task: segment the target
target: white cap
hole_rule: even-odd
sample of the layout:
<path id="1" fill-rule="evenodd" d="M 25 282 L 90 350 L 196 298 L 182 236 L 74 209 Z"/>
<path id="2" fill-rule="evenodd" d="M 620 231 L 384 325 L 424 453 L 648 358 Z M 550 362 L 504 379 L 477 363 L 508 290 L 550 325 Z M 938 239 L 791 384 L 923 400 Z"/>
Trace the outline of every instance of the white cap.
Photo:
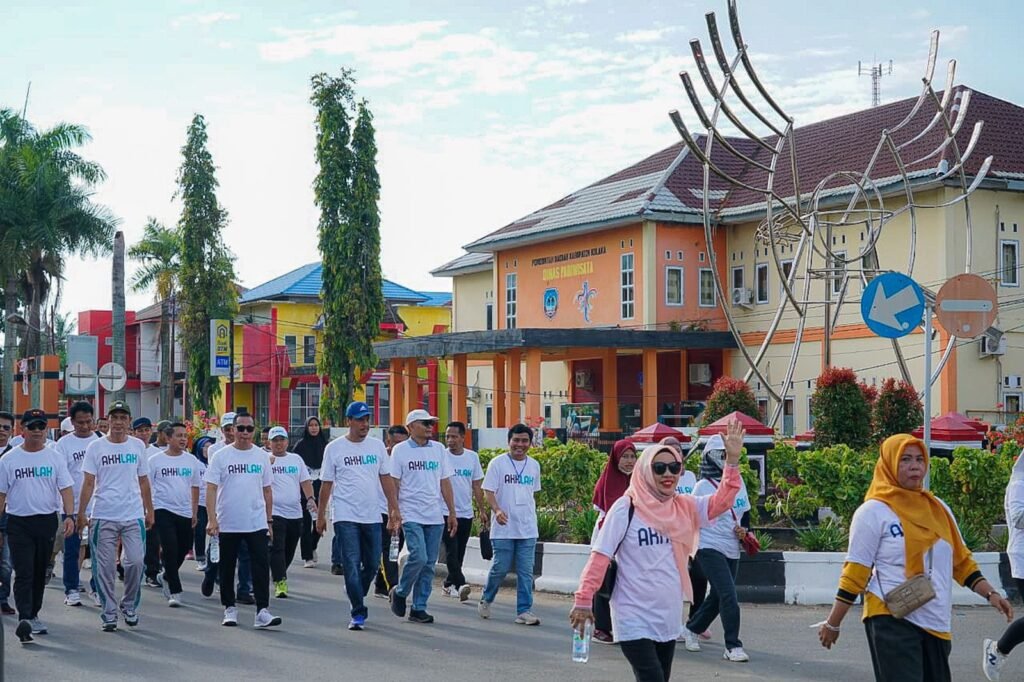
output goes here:
<path id="1" fill-rule="evenodd" d="M 408 413 L 405 422 L 407 426 L 412 423 L 418 421 L 438 421 L 437 417 L 431 415 L 427 410 L 419 409 L 415 409 Z"/>
<path id="2" fill-rule="evenodd" d="M 70 417 L 65 417 L 62 421 L 60 425 L 60 430 L 63 432 L 70 432 L 74 431 L 74 427 L 72 421 Z"/>
<path id="3" fill-rule="evenodd" d="M 284 427 L 280 426 L 273 426 L 269 431 L 268 436 L 268 440 L 272 440 L 279 437 L 288 438 L 288 431 Z"/>
<path id="4" fill-rule="evenodd" d="M 220 424 L 222 428 L 229 425 L 233 425 L 236 416 L 235 412 L 228 412 L 223 414 L 221 418 Z"/>

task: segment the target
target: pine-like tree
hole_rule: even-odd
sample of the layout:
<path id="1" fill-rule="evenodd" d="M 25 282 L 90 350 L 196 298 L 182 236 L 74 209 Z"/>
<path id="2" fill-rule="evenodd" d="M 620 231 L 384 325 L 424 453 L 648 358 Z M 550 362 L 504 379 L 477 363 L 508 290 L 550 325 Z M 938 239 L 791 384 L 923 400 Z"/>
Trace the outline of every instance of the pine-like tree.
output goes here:
<path id="1" fill-rule="evenodd" d="M 840 444 L 844 444 L 854 449 L 859 450 L 869 445 L 871 438 L 871 410 L 867 398 L 852 369 L 832 367 L 825 370 L 817 379 L 815 391 L 811 399 L 811 408 L 814 419 L 815 447 L 820 448 Z"/>
<path id="2" fill-rule="evenodd" d="M 217 181 L 212 157 L 207 148 L 207 131 L 204 116 L 196 114 L 190 125 L 185 145 L 182 149 L 183 159 L 177 178 L 178 189 L 176 195 L 182 199 L 183 209 L 178 225 L 182 244 L 180 271 L 181 339 L 183 355 L 187 360 L 187 397 L 193 410 L 213 411 L 213 403 L 221 391 L 220 378 L 210 376 L 209 321 L 216 318 L 233 317 L 237 310 L 237 292 L 234 285 L 233 258 L 223 243 L 222 230 L 227 221 L 227 214 L 216 198 Z"/>
<path id="3" fill-rule="evenodd" d="M 317 371 L 326 378 L 326 390 L 320 400 L 321 417 L 338 425 L 343 405 L 351 400 L 358 383 L 357 371 L 375 368 L 377 361 L 371 345 L 378 333 L 384 310 L 380 264 L 379 200 L 380 184 L 376 166 L 376 147 L 371 113 L 365 101 L 359 103 L 355 130 L 351 128 L 354 80 L 350 70 L 345 70 L 336 78 L 322 73 L 312 77 L 312 102 L 317 108 L 317 138 L 316 155 L 320 170 L 314 183 L 315 201 L 321 212 L 319 224 L 319 248 L 322 260 L 322 297 L 324 321 Z"/>
<path id="4" fill-rule="evenodd" d="M 879 442 L 891 435 L 909 432 L 923 424 L 923 408 L 922 403 L 915 389 L 903 380 L 897 381 L 891 377 L 884 381 L 873 406 L 874 439 Z"/>

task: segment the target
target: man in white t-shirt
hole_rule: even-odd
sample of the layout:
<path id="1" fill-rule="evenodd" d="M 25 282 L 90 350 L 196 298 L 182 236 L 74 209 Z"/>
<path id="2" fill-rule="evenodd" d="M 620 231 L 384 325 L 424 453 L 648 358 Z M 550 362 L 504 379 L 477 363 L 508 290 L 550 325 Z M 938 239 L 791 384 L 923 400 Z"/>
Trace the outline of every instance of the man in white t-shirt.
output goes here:
<path id="1" fill-rule="evenodd" d="M 444 593 L 451 597 L 458 597 L 461 602 L 469 599 L 471 589 L 462 571 L 463 563 L 474 516 L 473 501 L 481 512 L 481 524 L 486 527 L 485 502 L 482 487 L 484 475 L 477 452 L 465 448 L 466 425 L 454 420 L 448 424 L 445 431 L 446 453 L 452 472 L 451 482 L 458 525 L 455 536 L 445 535 L 443 539 L 446 550 L 446 562 L 448 573 L 443 586 Z"/>
<path id="2" fill-rule="evenodd" d="M 152 529 L 154 518 L 145 443 L 128 435 L 131 417 L 129 405 L 122 401 L 115 401 L 108 407 L 109 435 L 89 444 L 82 467 L 84 474 L 78 514 L 79 526 L 85 528 L 87 511 L 92 500 L 89 540 L 92 557 L 92 573 L 102 609 L 101 624 L 104 631 L 116 631 L 118 609 L 128 627 L 138 626 L 139 619 L 137 611 L 141 598 L 146 529 Z M 118 542 L 122 545 L 121 562 L 124 573 L 124 591 L 119 604 L 115 599 L 115 579 Z"/>
<path id="3" fill-rule="evenodd" d="M 162 588 L 162 584 L 158 578 L 161 570 L 161 565 L 158 534 L 154 532 L 146 534 L 146 549 L 144 559 L 144 586 L 154 588 Z M 163 450 L 150 443 L 153 429 L 152 422 L 148 417 L 139 417 L 132 422 L 130 434 L 141 441 L 146 446 L 145 455 L 147 461 Z"/>
<path id="4" fill-rule="evenodd" d="M 24 413 L 21 419 L 25 442 L 0 458 L 0 510 L 7 509 L 7 530 L 3 541 L 10 543 L 15 576 L 14 593 L 19 622 L 15 632 L 22 643 L 32 641 L 32 634 L 47 634 L 47 629 L 38 618 L 44 595 L 46 570 L 58 528 L 57 512 L 63 510 L 63 537 L 74 534 L 72 480 L 62 455 L 46 445 L 47 415 L 42 409 L 31 409 Z"/>
<path id="5" fill-rule="evenodd" d="M 274 584 L 276 598 L 288 598 L 287 569 L 291 564 L 302 533 L 302 499 L 306 499 L 306 509 L 315 514 L 316 505 L 309 470 L 300 456 L 287 450 L 289 443 L 288 431 L 284 427 L 276 426 L 269 429 L 265 441 L 269 448 L 270 461 L 273 478 L 272 487 L 273 498 L 272 529 L 273 542 L 270 551 L 270 562 L 271 578 Z"/>
<path id="6" fill-rule="evenodd" d="M 490 534 L 494 555 L 487 581 L 478 609 L 479 615 L 485 619 L 490 617 L 491 607 L 501 583 L 514 562 L 517 575 L 517 616 L 514 623 L 525 625 L 539 625 L 540 619 L 531 612 L 533 601 L 533 573 L 536 543 L 539 535 L 534 494 L 541 490 L 541 472 L 539 463 L 527 454 L 533 439 L 533 430 L 521 422 L 508 430 L 508 452 L 490 460 L 483 485 L 483 490 L 492 513 Z"/>
<path id="7" fill-rule="evenodd" d="M 444 446 L 430 438 L 438 419 L 425 410 L 417 409 L 408 413 L 405 423 L 410 433 L 410 439 L 393 446 L 390 463 L 390 474 L 397 488 L 397 520 L 401 521 L 409 554 L 397 584 L 389 593 L 392 612 L 399 617 L 406 616 L 406 600 L 411 594 L 413 602 L 409 617 L 410 622 L 425 624 L 434 622 L 434 618 L 426 612 L 426 605 L 431 591 L 442 533 L 446 529 L 441 501 L 448 514 L 447 531 L 453 536 L 457 530 L 457 521 L 450 479 L 452 474 Z M 396 526 L 396 519 L 390 519 L 389 526 Z"/>
<path id="8" fill-rule="evenodd" d="M 199 489 L 202 483 L 200 464 L 197 458 L 185 450 L 188 442 L 185 423 L 174 422 L 165 430 L 171 433 L 167 449 L 151 457 L 148 462 L 155 513 L 155 527 L 152 535 L 157 538 L 164 568 L 160 582 L 164 597 L 171 608 L 182 605 L 182 588 L 179 571 L 192 544 L 194 528 L 198 515 Z"/>
<path id="9" fill-rule="evenodd" d="M 70 406 L 69 415 L 73 431 L 63 437 L 57 442 L 56 449 L 64 456 L 66 465 L 72 478 L 75 509 L 73 513 L 77 514 L 83 479 L 82 466 L 88 445 L 98 439 L 93 429 L 94 410 L 91 404 L 85 401 L 79 401 Z M 65 606 L 81 606 L 80 589 L 80 565 L 81 535 L 79 531 L 64 539 L 63 580 L 65 595 Z"/>
<path id="10" fill-rule="evenodd" d="M 247 413 L 237 413 L 234 420 L 235 442 L 219 450 L 210 462 L 206 474 L 208 516 L 207 534 L 219 537 L 220 555 L 219 569 L 221 601 L 225 608 L 222 626 L 237 626 L 237 611 L 234 584 L 236 564 L 240 545 L 247 546 L 251 562 L 256 612 L 254 628 L 264 628 L 280 625 L 282 620 L 269 612 L 269 561 L 268 540 L 272 539 L 273 480 L 268 453 L 253 445 L 255 426 L 253 417 Z"/>
<path id="11" fill-rule="evenodd" d="M 327 508 L 331 504 L 334 533 L 339 538 L 346 591 L 350 604 L 350 630 L 363 630 L 368 614 L 365 600 L 377 570 L 381 549 L 380 497 L 382 489 L 390 509 L 397 509 L 393 482 L 388 473 L 387 449 L 381 440 L 368 436 L 371 412 L 366 402 L 356 401 L 347 406 L 346 414 L 349 430 L 348 434 L 329 443 L 324 452 L 321 474 L 320 504 L 317 519 L 317 532 L 322 535 L 326 529 Z M 397 518 L 392 530 L 397 531 Z"/>
<path id="12" fill-rule="evenodd" d="M 234 444 L 236 437 L 236 432 L 234 422 L 236 416 L 236 412 L 227 412 L 222 415 L 220 424 L 221 434 L 221 438 L 210 447 L 208 453 L 208 460 L 212 461 L 216 452 L 225 447 Z"/>

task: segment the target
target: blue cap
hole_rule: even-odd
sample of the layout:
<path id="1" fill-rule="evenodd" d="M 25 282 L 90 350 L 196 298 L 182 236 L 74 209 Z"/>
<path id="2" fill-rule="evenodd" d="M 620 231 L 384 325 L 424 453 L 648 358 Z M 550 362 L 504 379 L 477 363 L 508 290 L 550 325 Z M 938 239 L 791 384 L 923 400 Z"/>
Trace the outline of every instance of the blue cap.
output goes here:
<path id="1" fill-rule="evenodd" d="M 360 401 L 356 401 L 349 404 L 345 414 L 346 418 L 357 419 L 361 419 L 370 415 L 371 411 L 369 407 L 365 402 Z"/>
<path id="2" fill-rule="evenodd" d="M 136 429 L 143 427 L 152 427 L 152 421 L 147 417 L 139 417 L 133 421 L 131 428 Z"/>

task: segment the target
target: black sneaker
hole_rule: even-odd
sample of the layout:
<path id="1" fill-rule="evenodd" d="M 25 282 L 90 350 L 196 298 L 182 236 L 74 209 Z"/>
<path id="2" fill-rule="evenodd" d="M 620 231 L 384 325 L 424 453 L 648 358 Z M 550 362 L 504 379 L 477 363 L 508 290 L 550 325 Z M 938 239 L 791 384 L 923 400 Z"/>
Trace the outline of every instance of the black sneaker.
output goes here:
<path id="1" fill-rule="evenodd" d="M 215 585 L 215 575 L 214 571 L 209 571 L 205 573 L 201 586 L 201 594 L 205 597 L 210 597 L 213 593 Z"/>
<path id="2" fill-rule="evenodd" d="M 343 575 L 344 571 L 341 565 L 336 563 L 332 563 L 331 568 L 331 574 L 338 576 Z"/>
<path id="3" fill-rule="evenodd" d="M 8 602 L 4 601 L 5 602 L 0 602 L 0 614 L 5 615 L 14 615 L 17 613 L 16 610 L 11 607 Z"/>
<path id="4" fill-rule="evenodd" d="M 117 629 L 117 623 L 116 619 L 112 621 L 108 621 L 104 620 L 101 623 L 102 630 L 105 632 L 115 632 Z"/>
<path id="5" fill-rule="evenodd" d="M 161 588 L 162 584 L 158 578 L 154 577 L 146 576 L 144 583 L 146 587 L 155 588 Z"/>
<path id="6" fill-rule="evenodd" d="M 53 577 L 54 569 L 55 565 L 51 562 L 47 567 L 45 573 L 45 584 L 48 585 Z"/>
<path id="7" fill-rule="evenodd" d="M 255 600 L 252 594 L 240 594 L 236 596 L 236 603 L 248 605 L 252 605 L 255 604 Z"/>
<path id="8" fill-rule="evenodd" d="M 406 613 L 406 597 L 400 596 L 397 592 L 397 586 L 391 588 L 389 595 L 390 606 L 392 613 L 398 617 L 405 617 Z"/>
<path id="9" fill-rule="evenodd" d="M 16 628 L 15 633 L 21 643 L 24 644 L 33 641 L 32 632 L 32 626 L 29 620 L 20 620 Z"/>
<path id="10" fill-rule="evenodd" d="M 434 617 L 425 611 L 411 610 L 408 619 L 411 622 L 423 624 L 429 624 L 434 622 Z"/>

